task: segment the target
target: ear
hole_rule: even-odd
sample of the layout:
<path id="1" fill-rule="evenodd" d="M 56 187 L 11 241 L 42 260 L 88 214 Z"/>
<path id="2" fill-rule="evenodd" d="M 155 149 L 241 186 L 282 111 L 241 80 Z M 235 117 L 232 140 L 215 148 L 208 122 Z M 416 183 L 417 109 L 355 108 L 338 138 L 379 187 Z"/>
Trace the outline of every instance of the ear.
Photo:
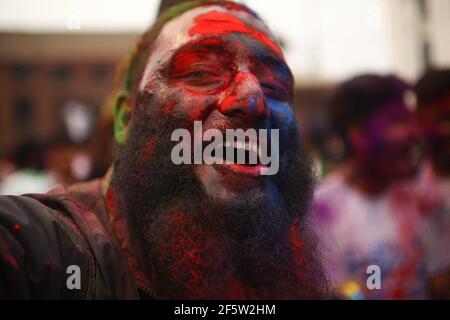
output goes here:
<path id="1" fill-rule="evenodd" d="M 127 136 L 127 132 L 131 115 L 131 110 L 128 93 L 125 91 L 121 91 L 116 94 L 115 102 L 113 108 L 114 134 L 115 139 L 117 143 L 121 145 L 124 144 Z"/>

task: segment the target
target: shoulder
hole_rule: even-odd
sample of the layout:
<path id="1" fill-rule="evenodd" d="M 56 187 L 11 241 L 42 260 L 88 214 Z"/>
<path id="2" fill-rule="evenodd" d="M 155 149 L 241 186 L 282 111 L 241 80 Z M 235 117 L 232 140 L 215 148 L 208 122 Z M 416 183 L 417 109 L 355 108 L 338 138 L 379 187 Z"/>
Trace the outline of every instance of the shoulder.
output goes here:
<path id="1" fill-rule="evenodd" d="M 97 179 L 91 181 L 75 184 L 65 188 L 60 187 L 53 190 L 47 195 L 44 201 L 55 199 L 60 206 L 70 215 L 70 219 L 74 222 L 88 244 L 95 260 L 96 273 L 95 278 L 96 283 L 95 294 L 95 298 L 105 299 L 126 298 L 135 298 L 137 294 L 136 288 L 129 269 L 126 258 L 120 247 L 110 221 L 102 191 L 103 180 Z"/>
<path id="2" fill-rule="evenodd" d="M 0 267 L 3 280 L 6 284 L 0 294 L 8 298 L 86 298 L 93 294 L 93 283 L 90 277 L 94 269 L 94 260 L 90 248 L 77 225 L 63 208 L 62 203 L 50 195 L 25 195 L 23 196 L 0 196 L 0 244 L 2 249 L 0 253 Z M 66 284 L 67 276 L 67 268 L 72 265 L 76 265 L 85 270 L 86 275 L 80 279 L 82 290 L 70 291 Z"/>
<path id="3" fill-rule="evenodd" d="M 102 193 L 102 180 L 98 179 L 84 183 L 77 184 L 67 187 L 60 185 L 45 194 L 30 194 L 23 196 L 6 196 L 0 197 L 0 227 L 5 229 L 6 237 L 12 238 L 9 242 L 17 242 L 17 248 L 13 255 L 17 261 L 18 252 L 22 252 L 33 259 L 24 259 L 18 263 L 16 268 L 25 282 L 36 279 L 28 270 L 41 270 L 40 280 L 32 286 L 39 288 L 39 292 L 29 294 L 29 297 L 35 297 L 63 298 L 67 297 L 107 299 L 128 298 L 137 298 L 137 291 L 127 264 L 126 258 L 122 252 L 111 226 Z M 73 265 L 78 266 L 81 271 L 81 290 L 66 290 L 67 268 Z"/>
<path id="4" fill-rule="evenodd" d="M 50 195 L 57 198 L 69 214 L 71 218 L 83 235 L 86 240 L 94 257 L 96 265 L 96 283 L 101 285 L 96 285 L 95 298 L 108 299 L 124 298 L 128 299 L 137 297 L 137 290 L 129 268 L 126 255 L 122 250 L 112 226 L 109 214 L 107 210 L 105 199 L 102 192 L 103 182 L 102 178 L 72 185 L 65 190 L 60 190 L 56 189 L 50 192 Z"/>

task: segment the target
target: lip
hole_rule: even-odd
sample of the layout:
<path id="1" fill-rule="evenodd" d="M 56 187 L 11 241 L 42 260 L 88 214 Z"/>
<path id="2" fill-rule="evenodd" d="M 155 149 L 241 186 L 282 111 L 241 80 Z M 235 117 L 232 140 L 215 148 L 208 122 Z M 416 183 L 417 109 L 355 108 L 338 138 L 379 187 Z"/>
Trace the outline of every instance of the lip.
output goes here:
<path id="1" fill-rule="evenodd" d="M 250 166 L 248 165 L 230 162 L 225 161 L 223 164 L 215 162 L 209 164 L 219 171 L 224 172 L 229 172 L 240 175 L 246 176 L 257 177 L 262 175 L 267 168 L 267 166 L 260 164 Z M 210 158 L 209 161 L 215 160 L 215 158 Z M 224 160 L 222 159 L 216 159 L 219 160 Z M 208 165 L 207 163 L 203 165 Z"/>
<path id="2" fill-rule="evenodd" d="M 249 166 L 247 165 L 233 163 L 231 164 L 227 164 L 221 165 L 225 167 L 224 168 L 228 169 L 237 174 L 245 175 L 250 176 L 261 176 L 263 171 L 266 167 L 262 165 Z"/>

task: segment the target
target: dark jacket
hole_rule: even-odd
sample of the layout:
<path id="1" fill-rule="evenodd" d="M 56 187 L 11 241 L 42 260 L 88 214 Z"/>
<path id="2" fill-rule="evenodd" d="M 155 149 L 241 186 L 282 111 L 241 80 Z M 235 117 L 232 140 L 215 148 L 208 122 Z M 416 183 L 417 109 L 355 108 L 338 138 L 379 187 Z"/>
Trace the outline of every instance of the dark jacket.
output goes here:
<path id="1" fill-rule="evenodd" d="M 47 194 L 30 194 L 22 196 L 0 196 L 0 298 L 26 299 L 139 299 L 138 286 L 134 280 L 124 252 L 121 248 L 113 230 L 102 193 L 101 179 L 64 188 L 60 185 Z M 81 289 L 66 285 L 69 278 L 75 272 L 69 266 L 78 266 L 79 270 Z"/>

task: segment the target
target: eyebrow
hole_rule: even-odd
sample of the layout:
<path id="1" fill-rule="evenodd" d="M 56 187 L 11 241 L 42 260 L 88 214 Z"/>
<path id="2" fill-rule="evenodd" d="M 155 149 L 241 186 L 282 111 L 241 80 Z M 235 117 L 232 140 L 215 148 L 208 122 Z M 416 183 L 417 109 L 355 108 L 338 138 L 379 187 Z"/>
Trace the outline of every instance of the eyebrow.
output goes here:
<path id="1" fill-rule="evenodd" d="M 223 48 L 225 43 L 221 38 L 213 36 L 205 37 L 191 41 L 185 44 L 176 50 L 172 57 L 172 61 L 178 56 L 186 52 L 195 53 L 195 52 L 202 53 L 214 52 L 216 53 L 220 52 L 224 52 Z"/>
<path id="2" fill-rule="evenodd" d="M 199 54 L 211 52 L 218 53 L 222 53 L 229 54 L 233 52 L 226 48 L 227 41 L 224 40 L 220 37 L 213 35 L 209 36 L 203 37 L 188 42 L 176 50 L 171 59 L 171 63 L 178 57 L 184 53 L 199 53 Z M 258 53 L 252 58 L 262 60 L 266 64 L 279 71 L 285 76 L 288 81 L 292 81 L 294 78 L 292 73 L 290 69 L 284 60 L 279 58 L 278 56 L 270 52 L 266 52 L 262 53 Z"/>

